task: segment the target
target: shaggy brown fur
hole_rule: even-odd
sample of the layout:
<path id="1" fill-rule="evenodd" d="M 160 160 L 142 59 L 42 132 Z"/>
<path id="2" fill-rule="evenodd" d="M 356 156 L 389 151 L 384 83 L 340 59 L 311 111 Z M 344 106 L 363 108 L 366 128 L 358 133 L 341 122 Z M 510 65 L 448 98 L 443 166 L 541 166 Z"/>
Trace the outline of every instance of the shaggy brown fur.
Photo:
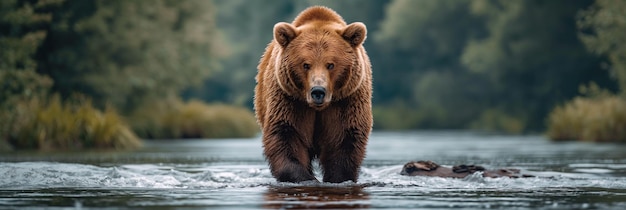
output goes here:
<path id="1" fill-rule="evenodd" d="M 278 181 L 289 182 L 298 182 L 317 179 L 313 176 L 311 160 L 318 157 L 324 174 L 323 181 L 336 183 L 350 180 L 356 182 L 360 165 L 365 155 L 368 138 L 373 123 L 371 109 L 372 81 L 370 61 L 362 45 L 366 37 L 366 26 L 358 22 L 347 25 L 337 13 L 327 7 L 311 7 L 300 13 L 293 23 L 278 22 L 274 27 L 274 38 L 267 47 L 258 67 L 254 103 L 257 120 L 262 129 L 263 135 L 264 154 L 269 163 L 272 174 Z"/>
<path id="2" fill-rule="evenodd" d="M 521 177 L 535 177 L 531 175 L 520 174 L 520 170 L 516 169 L 508 169 L 486 170 L 483 166 L 469 165 L 458 165 L 451 168 L 441 166 L 431 161 L 412 161 L 405 164 L 401 172 L 401 175 L 414 176 L 433 176 L 440 177 L 459 178 L 463 178 L 467 176 L 476 172 L 482 172 L 482 176 L 491 178 L 502 177 L 518 178 Z"/>

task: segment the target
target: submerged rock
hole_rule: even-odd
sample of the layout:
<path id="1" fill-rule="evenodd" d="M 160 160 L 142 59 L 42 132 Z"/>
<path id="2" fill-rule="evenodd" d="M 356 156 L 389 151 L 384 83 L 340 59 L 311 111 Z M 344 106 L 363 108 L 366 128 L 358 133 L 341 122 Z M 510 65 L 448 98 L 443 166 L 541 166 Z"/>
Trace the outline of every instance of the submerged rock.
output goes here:
<path id="1" fill-rule="evenodd" d="M 431 161 L 412 161 L 405 164 L 400 174 L 407 176 L 432 176 L 436 177 L 459 178 L 463 178 L 471 174 L 478 172 L 482 172 L 482 176 L 491 178 L 504 177 L 517 178 L 524 177 L 534 177 L 533 175 L 521 174 L 519 169 L 504 169 L 488 170 L 481 166 L 475 165 L 458 165 L 451 167 L 453 168 L 443 166 Z"/>

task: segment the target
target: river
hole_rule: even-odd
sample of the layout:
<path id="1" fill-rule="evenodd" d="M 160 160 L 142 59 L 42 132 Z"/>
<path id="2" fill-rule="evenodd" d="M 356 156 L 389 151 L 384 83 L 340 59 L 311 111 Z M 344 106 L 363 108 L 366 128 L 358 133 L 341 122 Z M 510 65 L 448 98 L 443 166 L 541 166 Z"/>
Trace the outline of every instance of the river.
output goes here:
<path id="1" fill-rule="evenodd" d="M 308 183 L 300 184 L 278 183 L 272 178 L 262 154 L 260 137 L 245 139 L 148 141 L 141 150 L 130 152 L 17 152 L 0 154 L 0 208 L 83 209 L 185 209 L 331 208 L 379 208 L 442 209 L 462 208 L 551 209 L 626 209 L 626 144 L 598 144 L 577 142 L 553 143 L 538 135 L 520 136 L 495 135 L 458 131 L 418 131 L 414 132 L 375 132 L 371 135 L 366 158 L 362 167 L 358 183 L 322 184 Z M 485 178 L 475 175 L 460 179 L 432 177 L 409 177 L 400 175 L 403 164 L 411 160 L 432 160 L 442 165 L 476 164 L 491 168 L 516 168 L 537 177 L 529 178 Z"/>

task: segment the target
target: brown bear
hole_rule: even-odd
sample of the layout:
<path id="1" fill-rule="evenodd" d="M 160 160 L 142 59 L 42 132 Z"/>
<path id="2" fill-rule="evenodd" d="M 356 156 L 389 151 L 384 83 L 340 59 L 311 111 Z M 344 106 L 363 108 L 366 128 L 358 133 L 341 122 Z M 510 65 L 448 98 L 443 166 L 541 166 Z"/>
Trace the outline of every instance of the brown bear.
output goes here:
<path id="1" fill-rule="evenodd" d="M 373 122 L 371 108 L 372 86 L 372 75 L 370 62 L 362 44 L 366 37 L 366 27 L 363 23 L 357 22 L 347 25 L 341 16 L 327 7 L 314 6 L 302 11 L 291 24 L 283 22 L 275 24 L 273 31 L 273 37 L 259 63 L 255 91 L 254 104 L 257 121 L 262 129 L 264 153 L 274 177 L 281 182 L 317 181 L 313 173 L 312 160 L 318 157 L 323 173 L 323 181 L 334 183 L 357 180 L 359 169 L 366 152 L 366 147 Z"/>
<path id="2" fill-rule="evenodd" d="M 482 172 L 482 176 L 490 178 L 505 177 L 515 178 L 524 177 L 535 177 L 532 175 L 520 174 L 520 170 L 516 169 L 509 169 L 487 170 L 483 166 L 469 165 L 457 165 L 452 167 L 452 168 L 441 166 L 434 162 L 430 161 L 412 161 L 405 164 L 401 172 L 401 175 L 412 176 L 430 176 L 452 178 L 463 178 L 471 174 L 478 172 Z"/>

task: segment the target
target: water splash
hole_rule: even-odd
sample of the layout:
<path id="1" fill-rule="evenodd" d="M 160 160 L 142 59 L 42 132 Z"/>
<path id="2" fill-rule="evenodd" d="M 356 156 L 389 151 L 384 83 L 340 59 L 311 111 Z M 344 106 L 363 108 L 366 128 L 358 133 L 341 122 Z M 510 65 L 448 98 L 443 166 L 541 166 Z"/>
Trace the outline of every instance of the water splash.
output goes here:
<path id="1" fill-rule="evenodd" d="M 42 162 L 24 162 L 20 163 L 0 163 L 0 173 L 3 177 L 0 181 L 0 188 L 9 189 L 68 188 L 125 188 L 160 189 L 164 188 L 199 189 L 247 188 L 247 187 L 294 185 L 287 183 L 276 183 L 266 165 L 228 165 L 206 166 L 172 165 L 150 164 L 133 164 L 105 167 L 81 164 Z M 397 165 L 373 167 L 362 167 L 359 184 L 373 190 L 406 188 L 413 190 L 431 191 L 452 189 L 459 190 L 485 190 L 514 191 L 550 188 L 601 188 L 626 189 L 626 177 L 609 177 L 605 175 L 624 168 L 611 165 L 593 164 L 582 164 L 578 165 L 570 165 L 576 173 L 552 172 L 529 172 L 539 177 L 514 179 L 510 178 L 483 178 L 479 173 L 460 179 L 433 177 L 411 177 L 399 175 L 402 165 Z M 323 183 L 316 186 L 337 187 L 347 187 L 354 183 L 331 184 Z"/>
<path id="2" fill-rule="evenodd" d="M 110 167 L 101 167 L 90 165 L 62 163 L 38 162 L 25 162 L 23 163 L 0 163 L 0 174 L 4 174 L 4 178 L 0 180 L 0 188 L 109 188 L 205 188 L 209 189 L 230 188 L 237 188 L 253 186 L 266 185 L 273 180 L 267 169 L 259 166 L 250 166 L 204 167 L 201 172 L 180 170 L 172 166 L 166 166 L 149 164 L 141 165 L 125 165 Z"/>

